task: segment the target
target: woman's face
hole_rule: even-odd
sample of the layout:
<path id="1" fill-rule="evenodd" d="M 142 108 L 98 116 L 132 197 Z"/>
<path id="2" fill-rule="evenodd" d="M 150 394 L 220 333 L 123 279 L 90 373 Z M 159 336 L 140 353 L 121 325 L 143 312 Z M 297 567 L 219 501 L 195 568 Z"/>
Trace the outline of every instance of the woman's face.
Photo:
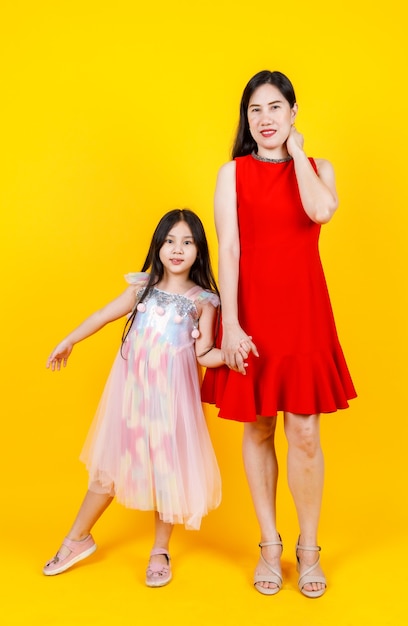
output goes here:
<path id="1" fill-rule="evenodd" d="M 277 158 L 287 155 L 285 144 L 297 113 L 297 104 L 292 109 L 289 103 L 284 97 L 278 88 L 270 84 L 264 84 L 257 88 L 252 95 L 249 102 L 247 114 L 250 132 L 258 147 L 258 154 L 261 156 L 271 156 L 271 150 Z"/>

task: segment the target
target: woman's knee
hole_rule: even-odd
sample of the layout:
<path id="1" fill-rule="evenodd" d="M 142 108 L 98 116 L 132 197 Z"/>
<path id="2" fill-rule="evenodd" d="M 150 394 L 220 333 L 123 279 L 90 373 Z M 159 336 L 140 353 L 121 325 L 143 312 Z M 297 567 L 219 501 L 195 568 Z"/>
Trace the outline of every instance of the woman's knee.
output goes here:
<path id="1" fill-rule="evenodd" d="M 244 429 L 244 437 L 253 441 L 258 442 L 262 442 L 266 440 L 274 437 L 276 428 L 276 417 L 267 418 L 263 417 L 258 417 L 256 422 L 249 422 L 245 424 Z"/>
<path id="2" fill-rule="evenodd" d="M 308 416 L 289 414 L 285 414 L 285 432 L 287 439 L 289 448 L 296 448 L 307 456 L 313 458 L 320 450 L 320 440 L 319 415 L 308 415 Z"/>

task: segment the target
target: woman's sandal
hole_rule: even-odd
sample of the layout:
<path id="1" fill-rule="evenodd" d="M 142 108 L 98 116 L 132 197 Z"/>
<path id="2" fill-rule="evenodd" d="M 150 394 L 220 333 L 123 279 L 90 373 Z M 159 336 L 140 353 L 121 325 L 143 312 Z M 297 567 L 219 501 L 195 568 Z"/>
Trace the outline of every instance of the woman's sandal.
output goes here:
<path id="1" fill-rule="evenodd" d="M 98 548 L 90 534 L 82 540 L 77 541 L 66 538 L 64 540 L 61 547 L 52 559 L 46 563 L 43 569 L 43 573 L 48 576 L 56 575 L 65 571 L 71 567 L 76 563 L 90 556 Z M 61 556 L 61 548 L 63 547 L 67 549 L 65 556 Z"/>
<path id="2" fill-rule="evenodd" d="M 298 582 L 298 586 L 301 593 L 307 597 L 312 598 L 320 597 L 326 592 L 327 584 L 325 577 L 320 575 L 310 575 L 319 564 L 320 560 L 320 554 L 318 557 L 315 563 L 304 571 L 302 575 L 300 575 Z M 309 546 L 299 545 L 299 538 L 296 547 L 297 570 L 300 574 L 300 560 L 297 553 L 300 550 L 319 552 L 321 551 L 321 546 Z M 324 588 L 316 591 L 304 589 L 305 585 L 312 583 L 320 583 L 324 585 Z"/>
<path id="3" fill-rule="evenodd" d="M 150 552 L 150 557 L 154 556 L 163 555 L 167 558 L 167 565 L 159 564 L 153 564 L 149 562 L 146 572 L 146 577 L 145 582 L 148 587 L 160 587 L 164 586 L 170 582 L 172 578 L 170 559 L 170 555 L 167 550 L 160 548 L 155 548 Z"/>
<path id="4" fill-rule="evenodd" d="M 282 586 L 282 577 L 281 573 L 273 568 L 265 559 L 262 554 L 262 548 L 268 546 L 279 546 L 283 549 L 283 543 L 279 534 L 279 541 L 269 542 L 262 542 L 258 544 L 261 549 L 260 558 L 266 567 L 272 574 L 254 574 L 254 586 L 259 592 L 265 595 L 274 595 L 279 592 Z M 273 583 L 277 586 L 272 588 L 263 586 L 258 583 L 265 582 Z"/>

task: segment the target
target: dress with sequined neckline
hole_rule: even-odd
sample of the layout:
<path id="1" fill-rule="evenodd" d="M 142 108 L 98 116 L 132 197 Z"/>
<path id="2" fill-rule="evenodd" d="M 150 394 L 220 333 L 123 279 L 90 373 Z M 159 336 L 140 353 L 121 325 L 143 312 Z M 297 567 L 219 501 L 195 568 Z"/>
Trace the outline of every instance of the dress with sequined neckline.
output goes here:
<path id="1" fill-rule="evenodd" d="M 354 398 L 356 394 L 338 338 L 329 296 L 319 254 L 318 244 L 321 226 L 310 219 L 302 206 L 293 159 L 274 166 L 266 164 L 252 155 L 235 158 L 236 175 L 237 216 L 240 238 L 238 301 L 239 322 L 245 332 L 252 336 L 260 357 L 250 354 L 245 376 L 226 367 L 207 369 L 202 388 L 202 399 L 218 406 L 220 417 L 246 422 L 255 422 L 258 416 L 273 417 L 280 411 L 303 415 L 333 412 L 347 407 L 349 399 Z M 314 160 L 310 159 L 311 166 L 317 170 Z"/>
<path id="2" fill-rule="evenodd" d="M 170 293 L 154 288 L 138 306 L 129 332 L 115 360 L 96 415 L 80 458 L 87 464 L 91 491 L 115 495 L 118 501 L 131 508 L 157 511 L 162 521 L 173 524 L 183 524 L 190 529 L 199 529 L 203 515 L 219 505 L 221 497 L 221 478 L 202 408 L 200 393 L 200 382 L 195 351 L 195 339 L 199 330 L 198 308 L 217 307 L 220 303 L 217 295 L 196 286 L 183 295 Z M 136 288 L 139 299 L 147 285 L 149 276 L 146 272 L 126 275 L 127 281 Z"/>

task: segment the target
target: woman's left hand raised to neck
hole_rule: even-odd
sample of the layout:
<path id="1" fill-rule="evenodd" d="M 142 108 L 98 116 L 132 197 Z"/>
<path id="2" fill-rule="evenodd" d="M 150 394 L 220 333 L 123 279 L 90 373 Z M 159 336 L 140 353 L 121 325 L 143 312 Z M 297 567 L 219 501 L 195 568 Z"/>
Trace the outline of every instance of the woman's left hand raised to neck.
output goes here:
<path id="1" fill-rule="evenodd" d="M 332 217 L 338 206 L 338 200 L 335 183 L 335 177 L 333 167 L 329 161 L 322 159 L 316 159 L 317 173 L 315 171 L 309 159 L 303 149 L 304 143 L 304 137 L 293 125 L 287 140 L 286 145 L 289 155 L 294 159 L 295 170 L 300 194 L 304 210 L 311 220 L 319 224 L 327 223 Z"/>

